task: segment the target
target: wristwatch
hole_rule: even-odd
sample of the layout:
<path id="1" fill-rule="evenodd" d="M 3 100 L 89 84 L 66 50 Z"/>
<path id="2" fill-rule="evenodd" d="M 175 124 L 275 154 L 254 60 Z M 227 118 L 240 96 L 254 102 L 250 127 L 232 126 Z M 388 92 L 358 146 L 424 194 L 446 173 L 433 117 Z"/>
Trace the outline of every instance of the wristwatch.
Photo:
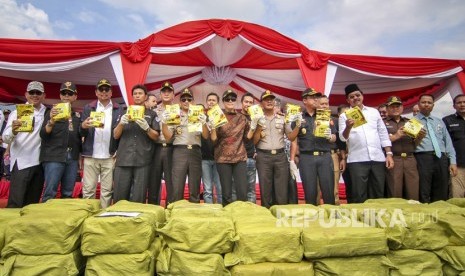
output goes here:
<path id="1" fill-rule="evenodd" d="M 386 152 L 386 155 L 393 155 L 393 152 Z"/>

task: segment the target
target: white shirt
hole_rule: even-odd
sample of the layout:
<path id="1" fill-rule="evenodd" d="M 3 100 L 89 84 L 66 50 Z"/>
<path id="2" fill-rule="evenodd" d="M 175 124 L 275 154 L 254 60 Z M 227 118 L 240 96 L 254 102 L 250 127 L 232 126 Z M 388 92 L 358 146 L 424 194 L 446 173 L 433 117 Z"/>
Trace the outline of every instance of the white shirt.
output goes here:
<path id="1" fill-rule="evenodd" d="M 97 101 L 96 111 L 105 113 L 104 124 L 104 128 L 95 128 L 94 136 L 93 153 L 92 157 L 99 159 L 106 159 L 111 157 L 109 151 L 111 135 L 112 128 L 111 130 L 112 119 L 113 105 L 111 100 L 105 107 L 100 101 Z"/>
<path id="2" fill-rule="evenodd" d="M 15 136 L 12 131 L 12 122 L 17 119 L 17 110 L 12 111 L 9 117 L 7 125 L 3 133 L 3 138 L 4 142 L 11 144 L 10 149 L 10 164 L 12 169 L 16 161 L 19 170 L 35 166 L 40 164 L 39 159 L 41 143 L 40 130 L 43 123 L 46 108 L 42 103 L 39 110 L 34 107 L 34 127 L 33 132 L 29 133 L 25 132 L 20 132 Z"/>
<path id="3" fill-rule="evenodd" d="M 385 125 L 378 111 L 374 108 L 363 106 L 362 111 L 367 123 L 361 126 L 351 129 L 348 139 L 343 138 L 343 133 L 346 127 L 346 122 L 347 118 L 344 112 L 339 118 L 339 136 L 342 141 L 347 142 L 348 152 L 348 156 L 347 163 L 372 161 L 385 162 L 385 156 L 381 149 L 392 145 Z"/>

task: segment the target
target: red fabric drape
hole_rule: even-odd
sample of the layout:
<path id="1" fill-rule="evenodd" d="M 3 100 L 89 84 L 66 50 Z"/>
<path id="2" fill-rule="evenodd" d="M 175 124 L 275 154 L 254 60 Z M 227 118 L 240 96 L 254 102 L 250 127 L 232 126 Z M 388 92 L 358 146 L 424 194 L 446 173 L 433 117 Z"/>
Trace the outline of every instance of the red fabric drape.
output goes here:
<path id="1" fill-rule="evenodd" d="M 41 40 L 15 39 L 4 39 L 0 39 L 0 61 L 19 63 L 49 63 L 73 60 L 104 54 L 118 50 L 120 43 L 114 42 L 86 41 L 63 41 Z"/>
<path id="2" fill-rule="evenodd" d="M 404 58 L 386 57 L 372 56 L 350 55 L 331 55 L 330 60 L 342 65 L 372 73 L 391 76 L 419 76 L 440 73 L 460 66 L 459 61 L 455 60 L 422 58 Z"/>
<path id="3" fill-rule="evenodd" d="M 324 92 L 325 90 L 325 84 L 327 68 L 327 65 L 324 66 L 317 70 L 312 70 L 308 68 L 306 63 L 304 63 L 302 59 L 298 57 L 297 61 L 300 67 L 300 70 L 303 78 L 306 85 L 306 87 L 311 87 L 317 90 L 317 91 Z"/>

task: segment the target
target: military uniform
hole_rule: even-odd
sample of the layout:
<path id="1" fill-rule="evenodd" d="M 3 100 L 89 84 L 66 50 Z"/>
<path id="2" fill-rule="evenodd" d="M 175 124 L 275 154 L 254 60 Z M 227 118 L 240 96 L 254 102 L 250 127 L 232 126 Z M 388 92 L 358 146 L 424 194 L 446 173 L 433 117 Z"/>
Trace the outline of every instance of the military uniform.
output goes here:
<path id="1" fill-rule="evenodd" d="M 388 197 L 404 198 L 418 200 L 419 196 L 419 178 L 416 160 L 414 156 L 415 146 L 414 140 L 406 135 L 397 140 L 392 143 L 392 148 L 394 163 L 393 169 L 387 171 L 387 177 Z M 389 136 L 395 135 L 399 129 L 404 126 L 404 124 L 410 120 L 401 116 L 398 122 L 394 119 L 389 117 L 384 120 Z"/>

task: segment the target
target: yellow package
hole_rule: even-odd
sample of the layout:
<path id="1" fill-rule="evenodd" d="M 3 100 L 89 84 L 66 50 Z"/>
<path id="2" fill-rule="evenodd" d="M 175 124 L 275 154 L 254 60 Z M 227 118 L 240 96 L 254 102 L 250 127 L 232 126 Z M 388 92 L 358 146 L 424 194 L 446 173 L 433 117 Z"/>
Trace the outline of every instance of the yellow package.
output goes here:
<path id="1" fill-rule="evenodd" d="M 130 105 L 129 107 L 128 105 L 127 113 L 130 121 L 135 121 L 138 119 L 143 119 L 144 117 L 145 110 L 145 106 L 141 105 Z"/>
<path id="2" fill-rule="evenodd" d="M 17 132 L 32 132 L 34 128 L 34 109 L 33 105 L 29 104 L 18 104 L 16 105 L 17 115 L 17 120 L 19 120 L 20 121 L 22 125 L 17 129 Z"/>
<path id="3" fill-rule="evenodd" d="M 105 118 L 105 114 L 104 112 L 92 111 L 91 111 L 90 115 L 92 127 L 99 128 L 104 128 Z"/>
<path id="4" fill-rule="evenodd" d="M 346 110 L 345 113 L 348 119 L 353 119 L 355 122 L 353 126 L 355 128 L 364 124 L 367 123 L 367 122 L 361 110 L 358 106 L 351 108 Z"/>
<path id="5" fill-rule="evenodd" d="M 421 130 L 424 126 L 418 119 L 414 118 L 412 118 L 404 125 L 403 132 L 407 135 L 413 138 L 416 138 Z"/>
<path id="6" fill-rule="evenodd" d="M 318 109 L 316 111 L 315 125 L 314 128 L 314 136 L 316 137 L 320 137 L 325 138 L 325 134 L 326 130 L 330 128 L 331 112 L 330 110 Z"/>
<path id="7" fill-rule="evenodd" d="M 189 106 L 188 115 L 188 132 L 201 132 L 202 130 L 202 124 L 199 119 L 200 114 L 204 114 L 204 109 L 202 105 L 191 105 Z"/>
<path id="8" fill-rule="evenodd" d="M 166 105 L 165 109 L 168 113 L 170 116 L 166 123 L 168 125 L 179 125 L 181 124 L 181 120 L 180 116 L 181 112 L 180 105 L 178 104 L 175 104 L 171 105 Z"/>
<path id="9" fill-rule="evenodd" d="M 208 113 L 209 120 L 213 122 L 213 126 L 212 127 L 216 129 L 217 128 L 222 126 L 226 124 L 228 121 L 226 117 L 221 109 L 218 104 L 208 110 L 207 115 Z"/>
<path id="10" fill-rule="evenodd" d="M 57 103 L 59 104 L 55 104 L 54 107 L 59 113 L 52 118 L 56 121 L 63 120 L 69 120 L 67 119 L 71 118 L 71 104 L 69 103 Z"/>
<path id="11" fill-rule="evenodd" d="M 253 120 L 256 118 L 260 118 L 264 116 L 263 110 L 261 106 L 258 104 L 256 104 L 249 107 L 248 108 L 248 113 L 250 116 L 252 121 Z"/>
<path id="12" fill-rule="evenodd" d="M 301 107 L 298 105 L 287 103 L 286 105 L 286 109 L 285 122 L 287 123 L 291 123 L 295 121 L 296 121 L 296 117 L 301 111 Z"/>

